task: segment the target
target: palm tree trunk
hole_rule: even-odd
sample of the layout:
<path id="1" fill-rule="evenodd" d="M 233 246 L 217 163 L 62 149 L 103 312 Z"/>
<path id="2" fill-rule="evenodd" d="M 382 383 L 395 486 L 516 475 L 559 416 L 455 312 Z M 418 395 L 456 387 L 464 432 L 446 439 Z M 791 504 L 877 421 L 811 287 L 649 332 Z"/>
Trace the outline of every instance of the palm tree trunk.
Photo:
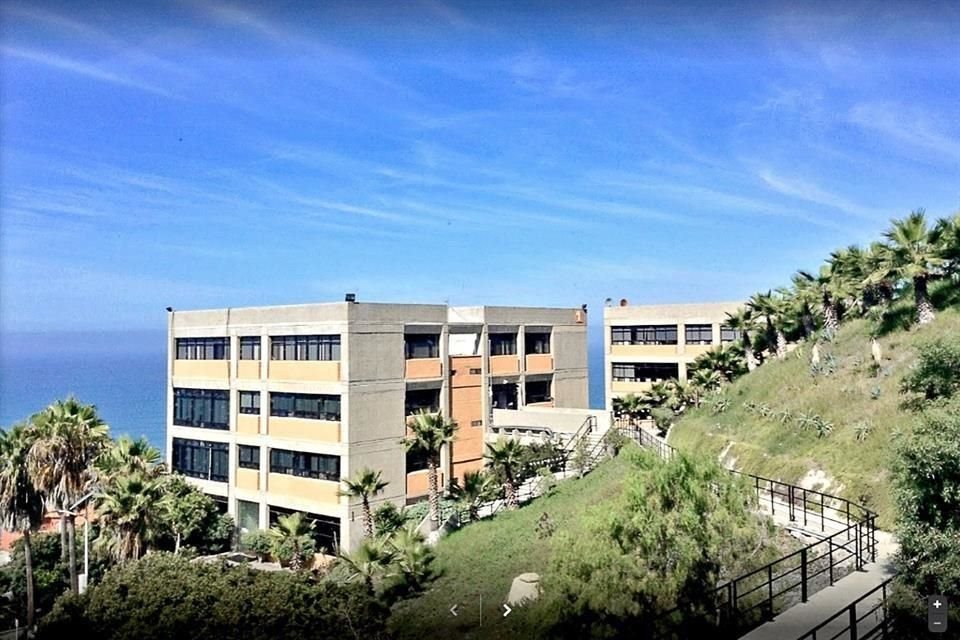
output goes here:
<path id="1" fill-rule="evenodd" d="M 59 521 L 61 538 L 61 561 L 66 561 L 68 557 L 68 544 L 66 524 L 66 516 L 61 512 L 59 517 Z M 58 503 L 58 508 L 63 506 Z"/>
<path id="2" fill-rule="evenodd" d="M 437 463 L 432 455 L 428 461 L 428 478 L 429 500 L 430 518 L 432 531 L 440 528 L 440 498 L 438 486 L 438 478 Z"/>
<path id="3" fill-rule="evenodd" d="M 776 328 L 776 356 L 779 360 L 785 357 L 787 352 L 787 343 L 785 335 L 780 328 Z"/>
<path id="4" fill-rule="evenodd" d="M 821 308 L 824 319 L 824 326 L 830 334 L 837 332 L 839 326 L 839 322 L 836 305 L 825 295 L 821 303 Z"/>
<path id="5" fill-rule="evenodd" d="M 180 531 L 177 531 L 175 538 L 175 549 L 174 551 L 175 555 L 179 555 L 181 544 L 181 535 Z"/>
<path id="6" fill-rule="evenodd" d="M 67 518 L 68 563 L 69 567 L 70 587 L 74 594 L 79 594 L 79 586 L 76 562 L 75 535 L 75 527 L 74 516 L 70 515 Z"/>
<path id="7" fill-rule="evenodd" d="M 34 624 L 35 604 L 35 592 L 33 572 L 33 565 L 31 535 L 30 530 L 25 530 L 23 537 L 23 544 L 25 567 L 26 591 L 26 604 L 27 608 L 26 619 L 26 625 L 28 630 L 32 630 Z"/>
<path id="8" fill-rule="evenodd" d="M 374 537 L 374 526 L 373 519 L 368 498 L 363 495 L 362 502 L 363 524 L 365 537 L 370 538 Z"/>
<path id="9" fill-rule="evenodd" d="M 924 277 L 916 277 L 914 280 L 914 285 L 918 324 L 923 325 L 932 322 L 935 318 L 934 308 L 928 294 L 927 285 L 927 279 Z"/>
<path id="10" fill-rule="evenodd" d="M 757 366 L 756 357 L 748 335 L 746 331 L 743 331 L 741 339 L 748 371 L 753 371 Z"/>
<path id="11" fill-rule="evenodd" d="M 518 507 L 517 488 L 514 479 L 511 474 L 508 473 L 504 484 L 506 504 L 509 509 L 515 509 Z"/>
<path id="12" fill-rule="evenodd" d="M 804 311 L 802 317 L 802 322 L 805 338 L 810 339 L 814 335 L 815 331 L 815 325 L 812 314 L 807 311 Z"/>

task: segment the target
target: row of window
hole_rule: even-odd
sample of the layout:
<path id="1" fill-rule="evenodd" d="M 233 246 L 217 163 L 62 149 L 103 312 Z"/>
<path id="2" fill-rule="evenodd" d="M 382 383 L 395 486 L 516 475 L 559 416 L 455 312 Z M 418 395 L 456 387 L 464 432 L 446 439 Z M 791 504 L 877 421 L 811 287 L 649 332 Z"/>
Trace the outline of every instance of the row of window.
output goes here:
<path id="1" fill-rule="evenodd" d="M 220 337 L 222 338 L 177 338 L 176 343 L 176 358 L 180 360 L 228 360 L 230 356 L 230 338 Z"/>
<path id="2" fill-rule="evenodd" d="M 175 388 L 173 424 L 183 426 L 224 430 L 229 429 L 229 418 L 230 412 L 229 391 L 180 388 Z M 284 393 L 270 392 L 270 415 L 276 417 L 295 417 L 319 420 L 336 421 L 341 420 L 341 400 L 339 395 Z M 260 414 L 260 393 L 255 391 L 239 391 L 239 412 L 247 414 Z"/>
<path id="3" fill-rule="evenodd" d="M 679 365 L 675 363 L 613 363 L 612 368 L 612 377 L 614 381 L 641 382 L 655 382 L 679 378 Z"/>
<path id="4" fill-rule="evenodd" d="M 178 438 L 173 438 L 173 470 L 186 476 L 218 482 L 227 482 L 229 471 L 229 444 Z M 340 481 L 340 457 L 335 455 L 310 453 L 272 448 L 269 450 L 270 472 L 308 478 Z M 237 445 L 237 463 L 239 468 L 259 470 L 260 466 L 260 446 Z"/>
<path id="5" fill-rule="evenodd" d="M 676 345 L 678 341 L 678 327 L 674 325 L 638 325 L 634 326 L 616 326 L 611 328 L 611 340 L 614 345 Z M 713 326 L 708 324 L 690 324 L 684 326 L 685 343 L 695 345 L 708 345 L 713 343 Z M 720 326 L 720 343 L 729 343 L 740 339 L 740 332 L 732 327 Z"/>

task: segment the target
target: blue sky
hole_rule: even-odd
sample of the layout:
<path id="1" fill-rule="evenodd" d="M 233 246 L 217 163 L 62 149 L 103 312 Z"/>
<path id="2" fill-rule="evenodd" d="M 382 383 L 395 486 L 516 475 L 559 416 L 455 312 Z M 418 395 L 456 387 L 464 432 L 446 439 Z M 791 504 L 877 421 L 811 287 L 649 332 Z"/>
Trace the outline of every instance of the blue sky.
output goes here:
<path id="1" fill-rule="evenodd" d="M 960 5 L 954 2 L 783 4 L 674 3 L 608 4 L 419 3 L 322 3 L 322 8 L 186 1 L 158 4 L 5 2 L 0 9 L 0 323 L 1 330 L 164 329 L 164 307 L 190 308 L 337 300 L 354 290 L 362 300 L 575 306 L 585 302 L 598 311 L 606 297 L 648 302 L 736 299 L 782 283 L 795 268 L 811 268 L 834 247 L 875 239 L 889 219 L 921 206 L 937 217 L 960 209 Z"/>

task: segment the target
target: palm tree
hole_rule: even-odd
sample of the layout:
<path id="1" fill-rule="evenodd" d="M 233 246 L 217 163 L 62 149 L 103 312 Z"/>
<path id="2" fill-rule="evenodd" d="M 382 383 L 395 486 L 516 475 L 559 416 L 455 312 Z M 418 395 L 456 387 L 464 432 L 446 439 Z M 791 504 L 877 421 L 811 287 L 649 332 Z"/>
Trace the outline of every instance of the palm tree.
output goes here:
<path id="1" fill-rule="evenodd" d="M 891 277 L 897 280 L 910 280 L 913 284 L 918 324 L 922 325 L 933 321 L 935 317 L 934 308 L 928 295 L 928 282 L 945 263 L 938 245 L 938 236 L 928 228 L 924 211 L 920 209 L 913 212 L 905 219 L 892 221 L 892 227 L 884 235 L 887 241 L 887 254 L 882 267 L 871 276 L 871 280 Z"/>
<path id="2" fill-rule="evenodd" d="M 156 477 L 162 474 L 164 470 L 159 449 L 153 447 L 145 437 L 135 440 L 125 435 L 119 437 L 112 446 L 102 453 L 96 463 L 97 469 L 105 479 L 136 473 L 142 473 L 152 477 Z"/>
<path id="3" fill-rule="evenodd" d="M 807 272 L 799 271 L 791 277 L 792 286 L 781 290 L 789 305 L 791 313 L 795 315 L 798 324 L 802 329 L 805 340 L 810 338 L 816 333 L 816 326 L 814 309 L 819 307 L 820 297 L 818 289 Z"/>
<path id="4" fill-rule="evenodd" d="M 296 512 L 288 515 L 283 515 L 278 518 L 277 523 L 267 531 L 271 538 L 272 546 L 271 554 L 276 558 L 289 557 L 289 567 L 296 572 L 303 568 L 306 556 L 314 554 L 315 545 L 312 535 L 316 521 L 308 520 L 302 512 Z"/>
<path id="5" fill-rule="evenodd" d="M 32 419 L 35 434 L 28 458 L 28 467 L 35 486 L 60 508 L 61 516 L 66 522 L 68 560 L 71 588 L 75 594 L 79 592 L 75 548 L 75 514 L 68 508 L 90 491 L 95 476 L 94 463 L 109 444 L 108 427 L 99 417 L 94 406 L 81 404 L 74 396 L 64 401 L 57 401 Z"/>
<path id="6" fill-rule="evenodd" d="M 748 371 L 752 371 L 757 367 L 756 356 L 753 349 L 750 333 L 754 327 L 754 321 L 751 311 L 749 307 L 739 308 L 735 313 L 728 313 L 726 317 L 726 325 L 739 332 L 740 338 L 739 342 L 743 350 L 747 368 Z"/>
<path id="7" fill-rule="evenodd" d="M 514 509 L 519 506 L 517 491 L 518 491 L 517 478 L 520 472 L 523 459 L 524 447 L 520 442 L 514 439 L 500 439 L 494 444 L 488 443 L 485 455 L 491 467 L 503 473 L 503 487 L 507 508 Z"/>
<path id="8" fill-rule="evenodd" d="M 433 413 L 421 410 L 406 424 L 410 434 L 402 443 L 408 452 L 413 452 L 425 455 L 427 460 L 430 515 L 431 525 L 435 531 L 440 525 L 440 492 L 438 484 L 438 470 L 440 463 L 440 458 L 443 448 L 454 440 L 457 427 L 456 423 L 452 421 L 445 421 L 440 412 Z"/>
<path id="9" fill-rule="evenodd" d="M 33 483 L 30 475 L 27 471 L 27 455 L 32 444 L 30 428 L 25 425 L 16 425 L 9 431 L 0 430 L 0 522 L 5 529 L 23 533 L 22 543 L 24 552 L 26 589 L 26 623 L 28 630 L 33 629 L 35 608 L 35 589 L 33 571 L 31 532 L 41 524 L 44 512 L 43 498 Z"/>
<path id="10" fill-rule="evenodd" d="M 843 298 L 846 291 L 842 286 L 842 281 L 835 272 L 833 262 L 828 262 L 820 267 L 817 276 L 805 271 L 799 271 L 793 278 L 795 288 L 812 292 L 823 320 L 824 329 L 832 335 L 839 329 L 839 317 L 838 300 Z"/>
<path id="11" fill-rule="evenodd" d="M 694 371 L 689 381 L 689 385 L 691 389 L 692 397 L 695 406 L 699 406 L 701 402 L 703 393 L 709 393 L 717 390 L 722 386 L 724 379 L 722 375 L 718 371 L 706 369 L 699 369 Z"/>
<path id="12" fill-rule="evenodd" d="M 948 273 L 955 277 L 960 276 L 960 211 L 951 217 L 939 220 L 933 231 L 935 241 L 939 246 L 941 255 L 946 262 L 945 267 Z"/>
<path id="13" fill-rule="evenodd" d="M 117 561 L 137 560 L 164 531 L 162 501 L 164 497 L 163 480 L 140 472 L 114 477 L 95 499 L 96 512 L 102 528 L 98 543 Z"/>
<path id="14" fill-rule="evenodd" d="M 375 581 L 392 575 L 392 571 L 397 551 L 383 538 L 372 538 L 364 540 L 354 552 L 349 554 L 341 553 L 339 559 L 348 570 L 347 581 L 352 582 L 363 582 L 370 594 L 375 593 Z"/>
<path id="15" fill-rule="evenodd" d="M 735 346 L 727 346 L 721 345 L 710 349 L 696 357 L 692 365 L 692 373 L 703 371 L 714 372 L 722 376 L 723 380 L 729 382 L 744 373 L 745 367 L 743 359 Z"/>
<path id="16" fill-rule="evenodd" d="M 614 398 L 613 403 L 614 416 L 628 418 L 631 423 L 635 420 L 647 414 L 650 408 L 648 398 L 631 393 L 621 397 Z"/>
<path id="17" fill-rule="evenodd" d="M 454 498 L 467 508 L 470 520 L 475 521 L 480 518 L 478 510 L 481 503 L 492 498 L 495 491 L 495 480 L 487 472 L 481 471 L 468 471 L 464 473 L 462 484 L 455 481 L 452 487 L 452 493 Z"/>
<path id="18" fill-rule="evenodd" d="M 368 468 L 364 468 L 355 473 L 352 479 L 344 478 L 340 480 L 346 488 L 338 492 L 340 496 L 351 498 L 360 498 L 362 503 L 362 513 L 365 538 L 369 538 L 374 536 L 374 523 L 370 505 L 370 497 L 379 493 L 390 483 L 381 479 L 381 472 L 372 470 Z"/>
<path id="19" fill-rule="evenodd" d="M 785 333 L 786 316 L 789 310 L 787 304 L 782 295 L 769 291 L 765 293 L 757 293 L 749 299 L 748 305 L 753 313 L 764 318 L 768 333 L 772 335 L 775 346 L 775 356 L 781 360 L 786 354 L 787 343 Z"/>
<path id="20" fill-rule="evenodd" d="M 432 574 L 430 566 L 434 558 L 433 553 L 429 546 L 425 544 L 425 539 L 415 526 L 407 526 L 396 531 L 389 539 L 388 545 L 393 551 L 390 566 L 395 568 L 397 573 L 403 576 L 406 588 L 412 590 L 419 590 Z"/>

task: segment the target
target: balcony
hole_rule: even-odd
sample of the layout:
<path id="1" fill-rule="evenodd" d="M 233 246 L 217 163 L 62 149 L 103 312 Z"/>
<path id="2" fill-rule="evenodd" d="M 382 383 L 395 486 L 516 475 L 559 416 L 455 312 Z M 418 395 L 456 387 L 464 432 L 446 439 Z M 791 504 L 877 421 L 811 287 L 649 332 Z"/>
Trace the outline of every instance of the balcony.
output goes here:
<path id="1" fill-rule="evenodd" d="M 415 358 L 405 360 L 405 378 L 409 379 L 438 378 L 442 376 L 442 363 L 440 358 Z"/>
<path id="2" fill-rule="evenodd" d="M 649 344 L 638 344 L 634 345 L 626 344 L 616 344 L 610 346 L 610 354 L 616 356 L 623 356 L 644 357 L 648 356 L 671 357 L 676 356 L 679 352 L 679 346 L 675 344 L 661 345 Z"/>
<path id="3" fill-rule="evenodd" d="M 237 417 L 237 432 L 241 434 L 254 435 L 259 434 L 260 428 L 260 416 L 257 414 L 239 414 Z"/>
<path id="4" fill-rule="evenodd" d="M 261 376 L 260 371 L 260 360 L 240 360 L 238 363 L 237 378 L 259 380 Z"/>
<path id="5" fill-rule="evenodd" d="M 501 356 L 492 356 L 489 358 L 491 375 L 507 375 L 516 374 L 520 371 L 518 355 L 503 355 Z"/>
<path id="6" fill-rule="evenodd" d="M 252 491 L 259 491 L 259 483 L 260 473 L 258 469 L 238 468 L 236 474 L 236 487 L 243 490 Z"/>
<path id="7" fill-rule="evenodd" d="M 308 361 L 286 360 L 271 360 L 269 364 L 269 373 L 268 378 L 273 381 L 335 382 L 340 381 L 340 361 Z"/>
<path id="8" fill-rule="evenodd" d="M 271 494 L 285 495 L 309 501 L 337 505 L 341 502 L 338 493 L 340 483 L 326 480 L 301 477 L 279 473 L 268 473 L 267 492 Z"/>
<path id="9" fill-rule="evenodd" d="M 268 423 L 268 435 L 273 437 L 298 440 L 333 443 L 340 442 L 340 422 L 309 419 L 303 418 L 270 416 Z"/>
<path id="10" fill-rule="evenodd" d="M 529 373 L 551 373 L 554 369 L 553 359 L 551 354 L 528 354 L 525 358 L 525 371 Z"/>
<path id="11" fill-rule="evenodd" d="M 174 360 L 173 367 L 173 378 L 229 379 L 230 360 Z"/>

